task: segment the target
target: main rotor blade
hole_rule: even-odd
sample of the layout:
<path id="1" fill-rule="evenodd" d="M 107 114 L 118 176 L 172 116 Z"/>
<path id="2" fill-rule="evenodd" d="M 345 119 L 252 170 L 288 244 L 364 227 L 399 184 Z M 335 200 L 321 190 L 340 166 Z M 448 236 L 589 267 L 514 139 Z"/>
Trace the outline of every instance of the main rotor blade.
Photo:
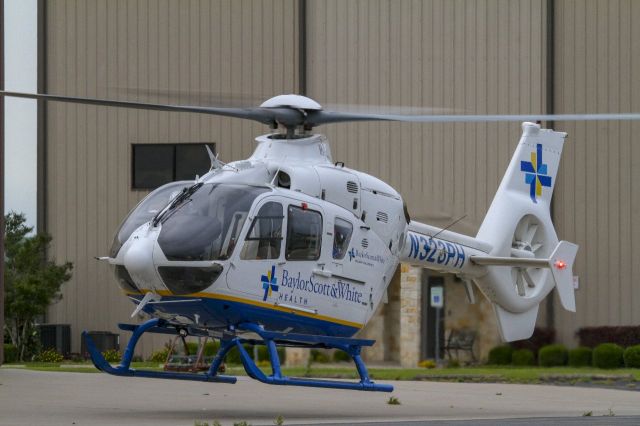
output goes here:
<path id="1" fill-rule="evenodd" d="M 38 94 L 4 91 L 0 91 L 0 96 L 7 96 L 52 101 L 114 107 L 121 107 L 135 109 L 198 113 L 253 120 L 268 125 L 273 125 L 277 122 L 286 125 L 296 125 L 304 119 L 303 114 L 299 111 L 288 108 L 231 108 L 213 107 L 157 104 L 128 101 L 123 101 L 65 96 L 46 94 Z"/>
<path id="2" fill-rule="evenodd" d="M 205 91 L 192 91 L 165 89 L 137 88 L 126 87 L 111 87 L 110 89 L 120 94 L 124 94 L 130 96 L 138 96 L 142 95 L 146 98 L 156 99 L 162 102 L 177 103 L 179 104 L 186 103 L 190 105 L 231 108 L 250 108 L 260 104 L 269 97 L 262 94 L 232 93 Z"/>
<path id="3" fill-rule="evenodd" d="M 323 111 L 332 111 L 337 113 L 385 115 L 398 115 L 409 116 L 430 115 L 461 115 L 467 112 L 465 109 L 441 107 L 423 106 L 378 105 L 364 104 L 349 104 L 327 103 L 322 103 Z"/>
<path id="4" fill-rule="evenodd" d="M 308 129 L 324 124 L 347 122 L 376 121 L 388 121 L 426 123 L 461 122 L 511 122 L 534 121 L 575 121 L 640 120 L 640 113 L 588 114 L 541 114 L 499 115 L 412 115 L 390 114 L 369 114 L 327 111 L 321 110 L 302 110 L 292 107 L 262 108 L 264 107 L 236 108 L 158 104 L 137 102 L 75 97 L 46 94 L 36 94 L 4 91 L 0 91 L 0 96 L 7 96 L 64 102 L 138 109 L 197 113 L 253 120 L 274 127 L 276 123 L 281 124 L 291 131 L 296 127 L 303 126 Z"/>
<path id="5" fill-rule="evenodd" d="M 595 121 L 618 120 L 640 120 L 640 113 L 587 114 L 530 114 L 508 115 L 409 115 L 387 114 L 363 114 L 326 111 L 322 110 L 320 111 L 309 111 L 306 124 L 312 127 L 324 124 L 347 122 L 370 121 L 387 121 L 429 123 L 456 122 L 512 122 L 535 121 Z"/>

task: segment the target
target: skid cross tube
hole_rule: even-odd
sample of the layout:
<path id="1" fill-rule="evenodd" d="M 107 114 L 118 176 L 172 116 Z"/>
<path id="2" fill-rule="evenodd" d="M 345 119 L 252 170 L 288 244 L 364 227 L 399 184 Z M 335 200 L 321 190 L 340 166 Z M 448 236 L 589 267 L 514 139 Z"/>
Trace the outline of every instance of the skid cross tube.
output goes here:
<path id="1" fill-rule="evenodd" d="M 120 365 L 114 367 L 107 361 L 97 348 L 88 332 L 84 331 L 82 334 L 85 340 L 87 349 L 96 368 L 106 373 L 118 376 L 120 376 L 173 379 L 210 382 L 235 383 L 238 379 L 232 376 L 218 375 L 218 369 L 227 352 L 233 346 L 230 344 L 222 345 L 211 366 L 207 373 L 203 374 L 199 373 L 185 373 L 163 372 L 141 370 L 137 370 L 130 368 L 131 361 L 134 353 L 135 347 L 140 337 L 146 332 L 156 327 L 161 329 L 164 325 L 164 321 L 160 319 L 154 318 L 138 326 L 132 327 L 133 333 L 125 350 Z"/>

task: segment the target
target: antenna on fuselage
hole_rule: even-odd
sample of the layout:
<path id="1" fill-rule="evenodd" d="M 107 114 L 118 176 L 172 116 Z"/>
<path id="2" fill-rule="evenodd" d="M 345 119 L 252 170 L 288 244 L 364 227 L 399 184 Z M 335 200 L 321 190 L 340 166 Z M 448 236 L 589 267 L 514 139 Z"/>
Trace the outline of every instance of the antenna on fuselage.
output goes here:
<path id="1" fill-rule="evenodd" d="M 459 218 L 440 230 L 435 235 L 431 236 L 431 238 L 435 238 L 443 232 L 462 220 L 463 219 L 467 217 L 467 214 L 465 214 Z"/>

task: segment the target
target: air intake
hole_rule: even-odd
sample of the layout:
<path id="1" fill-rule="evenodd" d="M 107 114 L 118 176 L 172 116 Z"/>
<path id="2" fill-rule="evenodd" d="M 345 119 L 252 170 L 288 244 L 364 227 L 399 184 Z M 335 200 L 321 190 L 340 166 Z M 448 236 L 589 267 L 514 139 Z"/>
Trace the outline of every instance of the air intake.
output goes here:
<path id="1" fill-rule="evenodd" d="M 357 183 L 352 181 L 348 181 L 347 184 L 347 191 L 351 193 L 358 193 L 358 185 Z"/>
<path id="2" fill-rule="evenodd" d="M 377 212 L 376 217 L 377 221 L 388 223 L 388 214 L 384 212 Z"/>

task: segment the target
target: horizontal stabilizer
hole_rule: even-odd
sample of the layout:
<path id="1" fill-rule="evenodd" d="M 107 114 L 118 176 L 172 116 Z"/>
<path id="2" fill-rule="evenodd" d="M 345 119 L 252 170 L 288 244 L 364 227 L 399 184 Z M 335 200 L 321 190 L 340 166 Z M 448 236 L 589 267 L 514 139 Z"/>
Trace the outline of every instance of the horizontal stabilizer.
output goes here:
<path id="1" fill-rule="evenodd" d="M 559 297 L 564 308 L 569 311 L 575 312 L 576 308 L 575 301 L 575 295 L 573 285 L 573 274 L 572 270 L 578 248 L 578 245 L 565 241 L 560 241 L 548 259 L 484 256 L 471 256 L 470 259 L 475 264 L 485 266 L 500 266 L 520 268 L 550 268 Z"/>
<path id="2" fill-rule="evenodd" d="M 550 268 L 549 259 L 524 258 L 508 257 L 480 256 L 471 256 L 470 259 L 474 264 L 486 266 L 505 266 L 527 268 L 533 267 L 534 268 Z"/>

